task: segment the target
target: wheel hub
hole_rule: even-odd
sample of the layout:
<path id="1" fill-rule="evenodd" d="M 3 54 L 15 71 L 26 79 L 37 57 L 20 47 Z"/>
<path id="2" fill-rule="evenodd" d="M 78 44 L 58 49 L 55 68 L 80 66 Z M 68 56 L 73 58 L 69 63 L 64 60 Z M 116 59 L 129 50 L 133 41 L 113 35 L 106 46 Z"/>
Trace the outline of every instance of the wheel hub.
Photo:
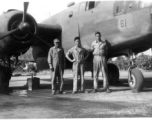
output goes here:
<path id="1" fill-rule="evenodd" d="M 129 82 L 130 86 L 133 87 L 134 87 L 136 83 L 134 75 L 131 74 L 131 80 Z"/>

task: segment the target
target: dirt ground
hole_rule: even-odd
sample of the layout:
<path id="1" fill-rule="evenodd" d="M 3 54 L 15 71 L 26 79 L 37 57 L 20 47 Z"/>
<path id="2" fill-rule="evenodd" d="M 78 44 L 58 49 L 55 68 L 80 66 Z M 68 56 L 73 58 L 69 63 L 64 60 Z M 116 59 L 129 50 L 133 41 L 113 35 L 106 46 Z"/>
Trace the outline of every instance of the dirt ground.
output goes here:
<path id="1" fill-rule="evenodd" d="M 97 93 L 91 93 L 93 86 L 93 80 L 90 74 L 85 74 L 86 84 L 86 90 L 90 93 L 84 93 L 72 94 L 72 74 L 67 74 L 64 76 L 65 80 L 65 90 L 68 94 L 61 94 L 63 95 L 58 94 L 54 95 L 51 94 L 51 84 L 49 75 L 42 76 L 38 76 L 41 80 L 41 85 L 39 89 L 31 91 L 27 91 L 27 87 L 25 86 L 27 78 L 31 76 L 12 77 L 10 84 L 10 88 L 12 88 L 14 92 L 10 95 L 0 95 L 0 119 L 6 118 L 9 119 L 14 118 L 12 119 L 30 118 L 28 119 L 36 118 L 34 119 L 43 118 L 130 118 L 141 117 L 139 118 L 148 117 L 152 117 L 152 74 L 144 72 L 145 80 L 144 88 L 143 92 L 139 93 L 133 93 L 128 86 L 127 81 L 127 72 L 121 72 L 120 77 L 121 84 L 117 86 L 109 86 L 112 91 L 111 93 L 99 92 Z M 99 82 L 100 87 L 100 91 L 102 90 L 102 79 Z"/>

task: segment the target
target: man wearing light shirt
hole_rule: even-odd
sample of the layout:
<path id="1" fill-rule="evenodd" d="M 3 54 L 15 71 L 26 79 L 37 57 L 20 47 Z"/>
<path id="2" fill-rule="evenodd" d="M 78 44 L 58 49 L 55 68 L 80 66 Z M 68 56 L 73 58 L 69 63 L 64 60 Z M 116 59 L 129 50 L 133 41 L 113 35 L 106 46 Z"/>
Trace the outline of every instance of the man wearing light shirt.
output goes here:
<path id="1" fill-rule="evenodd" d="M 84 92 L 82 93 L 86 92 L 85 90 L 84 75 L 84 63 L 87 58 L 89 54 L 86 49 L 84 49 L 81 45 L 80 39 L 79 37 L 75 37 L 74 42 L 75 42 L 75 46 L 73 47 L 67 52 L 66 57 L 69 61 L 73 62 L 73 94 L 76 94 L 78 90 L 77 85 L 78 87 L 78 76 L 80 73 L 81 85 L 81 89 L 80 87 L 81 92 Z M 68 56 L 72 55 L 73 59 L 72 59 Z"/>
<path id="2" fill-rule="evenodd" d="M 107 46 L 105 41 L 101 40 L 101 36 L 100 32 L 96 32 L 95 34 L 96 40 L 91 44 L 91 48 L 94 58 L 93 56 L 93 61 L 94 77 L 94 91 L 93 91 L 94 93 L 98 91 L 98 77 L 100 70 L 101 70 L 103 77 L 103 85 L 104 91 L 108 92 L 107 93 L 111 92 L 109 88 L 108 76 L 107 65 L 106 54 L 107 56 Z"/>

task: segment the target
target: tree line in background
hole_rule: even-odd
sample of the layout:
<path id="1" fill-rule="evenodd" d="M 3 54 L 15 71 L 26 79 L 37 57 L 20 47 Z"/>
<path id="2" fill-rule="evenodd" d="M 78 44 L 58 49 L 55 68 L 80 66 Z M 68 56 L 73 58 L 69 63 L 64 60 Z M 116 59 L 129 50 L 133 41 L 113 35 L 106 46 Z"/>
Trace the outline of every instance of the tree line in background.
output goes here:
<path id="1" fill-rule="evenodd" d="M 140 68 L 144 70 L 148 70 L 151 71 L 152 69 L 152 56 L 146 55 L 144 55 L 143 53 L 138 56 L 136 56 L 135 64 L 136 64 L 138 68 Z M 110 63 L 114 63 L 119 69 L 120 70 L 127 70 L 130 64 L 130 60 L 126 57 L 120 56 L 121 57 L 117 57 L 117 59 L 115 61 L 109 60 Z"/>
<path id="2" fill-rule="evenodd" d="M 136 64 L 138 68 L 140 68 L 144 70 L 148 70 L 151 71 L 152 69 L 152 56 L 141 54 L 140 55 L 136 57 L 135 64 Z M 122 56 L 118 57 L 117 56 L 116 60 L 112 61 L 112 59 L 111 59 L 107 62 L 115 64 L 119 69 L 120 70 L 127 70 L 130 64 L 130 60 L 126 57 Z M 14 72 L 23 72 L 27 71 L 25 72 L 30 72 L 34 70 L 34 72 L 36 68 L 34 64 L 32 63 L 28 63 L 23 61 L 15 68 Z M 26 64 L 28 67 L 28 69 L 26 69 Z M 24 67 L 25 69 L 22 68 Z"/>

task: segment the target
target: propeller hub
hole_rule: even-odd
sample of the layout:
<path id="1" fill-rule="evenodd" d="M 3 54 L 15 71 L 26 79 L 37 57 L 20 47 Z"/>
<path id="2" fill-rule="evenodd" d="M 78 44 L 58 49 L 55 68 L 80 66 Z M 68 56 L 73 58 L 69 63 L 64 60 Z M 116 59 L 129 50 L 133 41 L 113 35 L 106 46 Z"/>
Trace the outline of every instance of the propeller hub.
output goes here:
<path id="1" fill-rule="evenodd" d="M 19 29 L 22 31 L 31 29 L 30 28 L 30 24 L 26 22 L 21 22 L 19 26 Z"/>

